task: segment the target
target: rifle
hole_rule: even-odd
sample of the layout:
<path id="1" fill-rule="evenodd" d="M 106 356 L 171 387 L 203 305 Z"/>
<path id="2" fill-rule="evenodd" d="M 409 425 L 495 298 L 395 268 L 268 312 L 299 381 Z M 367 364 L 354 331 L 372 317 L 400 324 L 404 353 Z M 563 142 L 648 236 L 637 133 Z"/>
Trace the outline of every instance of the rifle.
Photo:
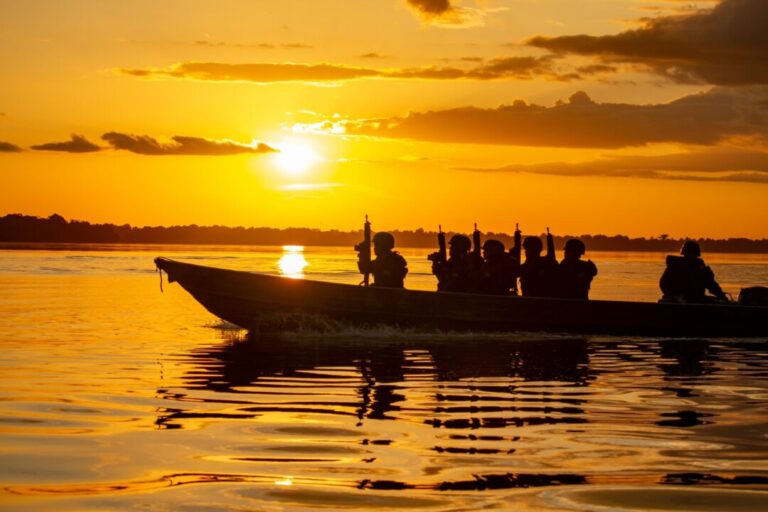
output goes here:
<path id="1" fill-rule="evenodd" d="M 441 225 L 439 225 L 438 238 L 438 242 L 439 250 L 431 254 L 426 258 L 434 263 L 445 263 L 447 259 L 447 254 L 445 234 L 446 233 L 442 232 Z"/>
<path id="2" fill-rule="evenodd" d="M 522 240 L 522 236 L 519 227 L 519 223 L 516 223 L 516 228 L 514 234 L 514 243 L 513 247 L 510 252 L 513 258 L 517 263 L 521 263 Z"/>
<path id="3" fill-rule="evenodd" d="M 358 253 L 358 267 L 360 271 L 364 276 L 363 280 L 360 284 L 365 286 L 369 286 L 369 281 L 371 262 L 371 224 L 368 219 L 368 215 L 366 213 L 364 227 L 364 240 L 353 247 Z"/>
<path id="4" fill-rule="evenodd" d="M 474 223 L 474 229 L 472 237 L 473 245 L 473 256 L 479 261 L 483 260 L 482 259 L 480 242 L 481 240 L 481 234 L 477 227 L 477 223 Z"/>
<path id="5" fill-rule="evenodd" d="M 555 250 L 553 237 L 550 233 L 549 227 L 547 227 L 546 241 L 547 243 L 547 252 L 546 257 L 552 259 L 556 259 L 556 255 Z"/>
<path id="6" fill-rule="evenodd" d="M 520 277 L 520 272 L 522 245 L 522 236 L 521 231 L 519 228 L 519 223 L 516 223 L 514 235 L 514 245 L 510 251 L 511 259 L 511 264 L 513 271 L 513 276 L 511 290 L 513 295 L 518 295 L 518 287 L 517 278 Z"/>

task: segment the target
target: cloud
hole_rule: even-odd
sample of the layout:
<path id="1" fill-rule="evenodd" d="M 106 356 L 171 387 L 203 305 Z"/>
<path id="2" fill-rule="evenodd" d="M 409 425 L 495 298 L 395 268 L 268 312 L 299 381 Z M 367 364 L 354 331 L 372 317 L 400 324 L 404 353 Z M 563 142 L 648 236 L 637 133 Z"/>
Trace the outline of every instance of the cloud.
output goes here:
<path id="1" fill-rule="evenodd" d="M 328 64 L 296 64 L 292 63 L 280 64 L 261 63 L 249 64 L 231 64 L 208 62 L 186 62 L 173 65 L 168 68 L 134 69 L 118 69 L 118 73 L 140 77 L 166 77 L 184 79 L 219 81 L 245 81 L 265 83 L 298 81 L 303 82 L 330 82 L 381 76 L 381 72 L 377 70 L 358 67 L 351 67 Z"/>
<path id="2" fill-rule="evenodd" d="M 100 151 L 102 148 L 86 140 L 82 135 L 72 134 L 70 141 L 62 142 L 48 143 L 31 146 L 31 149 L 35 150 L 50 151 L 60 151 L 74 153 L 84 153 Z"/>
<path id="3" fill-rule="evenodd" d="M 313 123 L 294 125 L 294 131 L 374 136 L 451 143 L 467 143 L 584 148 L 617 148 L 658 143 L 675 143 L 712 145 L 732 137 L 742 136 L 765 137 L 768 132 L 768 87 L 734 88 L 715 87 L 705 92 L 687 96 L 665 104 L 638 105 L 594 102 L 585 92 L 578 92 L 550 107 L 529 104 L 521 100 L 493 109 L 470 107 L 411 113 L 404 117 L 355 120 L 332 118 Z"/>
<path id="4" fill-rule="evenodd" d="M 426 15 L 435 16 L 445 15 L 454 9 L 449 0 L 406 0 L 418 12 Z"/>
<path id="5" fill-rule="evenodd" d="M 589 176 L 704 181 L 724 181 L 768 184 L 768 152 L 733 148 L 713 148 L 701 151 L 669 154 L 656 156 L 609 156 L 596 160 L 580 163 L 554 162 L 535 164 L 516 164 L 490 169 L 464 168 L 460 170 L 480 172 L 526 173 L 544 175 L 579 177 Z"/>
<path id="6" fill-rule="evenodd" d="M 179 63 L 166 68 L 122 68 L 115 71 L 121 74 L 144 78 L 170 78 L 215 81 L 244 81 L 260 83 L 287 82 L 302 82 L 307 83 L 338 82 L 357 79 L 414 79 L 447 80 L 465 79 L 480 80 L 509 79 L 530 79 L 541 77 L 552 80 L 565 81 L 580 78 L 577 74 L 560 72 L 555 65 L 556 57 L 550 55 L 537 57 L 508 57 L 493 59 L 485 63 L 469 68 L 445 67 L 393 68 L 385 69 L 327 64 L 270 63 L 232 64 L 208 62 L 191 62 Z"/>
<path id="7" fill-rule="evenodd" d="M 454 28 L 470 27 L 481 26 L 487 13 L 493 10 L 504 10 L 502 9 L 480 9 L 467 7 L 457 6 L 455 1 L 451 0 L 406 0 L 407 3 L 419 16 L 425 22 L 433 25 Z"/>
<path id="8" fill-rule="evenodd" d="M 616 66 L 605 64 L 591 64 L 587 65 L 581 66 L 576 69 L 577 73 L 581 75 L 598 75 L 611 74 L 615 73 L 619 70 Z"/>
<path id="9" fill-rule="evenodd" d="M 8 142 L 0 141 L 0 153 L 19 152 L 23 151 L 22 150 L 21 148 L 15 145 Z"/>
<path id="10" fill-rule="evenodd" d="M 768 0 L 723 0 L 713 8 L 698 10 L 690 14 L 657 17 L 645 20 L 641 28 L 606 36 L 575 35 L 552 37 L 539 36 L 527 41 L 528 45 L 549 50 L 557 54 L 576 54 L 594 56 L 606 62 L 626 62 L 662 75 L 681 83 L 707 83 L 721 85 L 768 84 Z"/>
<path id="11" fill-rule="evenodd" d="M 115 132 L 110 132 L 103 135 L 102 139 L 111 144 L 114 149 L 120 149 L 143 155 L 208 155 L 217 156 L 250 153 L 265 153 L 278 151 L 263 143 L 244 144 L 228 140 L 212 140 L 195 137 L 176 136 L 172 137 L 172 143 L 162 143 L 149 136 L 126 134 Z"/>
<path id="12" fill-rule="evenodd" d="M 370 59 L 387 59 L 391 57 L 386 55 L 385 55 L 374 52 L 368 52 L 370 53 L 366 53 L 358 55 L 359 58 Z"/>

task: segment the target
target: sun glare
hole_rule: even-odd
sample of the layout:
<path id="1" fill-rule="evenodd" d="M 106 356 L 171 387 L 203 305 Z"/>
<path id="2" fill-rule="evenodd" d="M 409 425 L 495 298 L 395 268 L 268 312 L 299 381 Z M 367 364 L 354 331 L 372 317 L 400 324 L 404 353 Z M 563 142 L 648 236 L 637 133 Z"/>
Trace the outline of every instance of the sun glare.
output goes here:
<path id="1" fill-rule="evenodd" d="M 312 167 L 316 163 L 322 159 L 313 148 L 305 143 L 294 141 L 288 141 L 277 146 L 278 152 L 275 156 L 275 162 L 279 170 L 287 174 L 294 175 L 299 175 L 304 173 Z"/>
<path id="2" fill-rule="evenodd" d="M 288 245 L 282 246 L 283 254 L 277 264 L 281 274 L 287 277 L 300 279 L 304 277 L 304 268 L 309 265 L 303 254 L 304 246 Z"/>

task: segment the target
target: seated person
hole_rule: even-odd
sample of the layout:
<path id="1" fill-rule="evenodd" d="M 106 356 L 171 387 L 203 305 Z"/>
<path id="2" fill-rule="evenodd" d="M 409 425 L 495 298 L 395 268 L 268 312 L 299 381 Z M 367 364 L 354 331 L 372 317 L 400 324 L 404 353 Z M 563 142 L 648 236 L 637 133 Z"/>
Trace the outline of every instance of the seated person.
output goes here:
<path id="1" fill-rule="evenodd" d="M 660 279 L 660 287 L 663 294 L 662 301 L 703 303 L 701 302 L 713 302 L 715 299 L 729 301 L 719 284 L 715 280 L 713 271 L 707 266 L 701 258 L 701 250 L 699 244 L 693 241 L 686 241 L 681 250 L 681 256 L 668 255 L 666 259 L 666 268 Z M 706 291 L 710 292 L 713 296 L 706 295 Z"/>
<path id="2" fill-rule="evenodd" d="M 449 252 L 447 261 L 433 261 L 432 268 L 432 273 L 438 278 L 438 291 L 461 292 L 469 292 L 473 291 L 475 280 L 476 269 L 470 254 L 471 242 L 470 238 L 464 235 L 456 234 L 449 241 Z"/>
<path id="3" fill-rule="evenodd" d="M 583 299 L 588 299 L 589 290 L 592 280 L 597 274 L 597 266 L 590 260 L 584 261 L 580 259 L 585 252 L 585 245 L 582 240 L 574 239 L 569 239 L 564 246 L 564 257 L 558 267 L 556 283 L 557 291 L 557 295 L 562 298 Z"/>
<path id="4" fill-rule="evenodd" d="M 477 291 L 481 293 L 499 295 L 509 295 L 515 284 L 515 275 L 512 257 L 506 252 L 504 244 L 501 241 L 493 239 L 487 239 L 482 246 L 483 256 L 483 260 L 480 266 L 477 287 Z"/>
<path id="5" fill-rule="evenodd" d="M 523 296 L 532 297 L 550 297 L 554 295 L 553 285 L 557 270 L 557 263 L 554 253 L 548 252 L 546 256 L 541 256 L 543 245 L 541 239 L 535 236 L 527 236 L 522 243 L 525 254 L 525 262 L 520 265 L 519 269 L 520 285 L 521 291 Z"/>
<path id="6" fill-rule="evenodd" d="M 393 250 L 395 243 L 394 236 L 387 232 L 379 232 L 374 235 L 372 240 L 376 257 L 373 261 L 371 261 L 368 268 L 363 268 L 363 264 L 359 262 L 358 265 L 361 273 L 369 273 L 373 275 L 373 286 L 400 288 L 404 288 L 404 280 L 408 270 L 406 261 L 400 254 Z"/>

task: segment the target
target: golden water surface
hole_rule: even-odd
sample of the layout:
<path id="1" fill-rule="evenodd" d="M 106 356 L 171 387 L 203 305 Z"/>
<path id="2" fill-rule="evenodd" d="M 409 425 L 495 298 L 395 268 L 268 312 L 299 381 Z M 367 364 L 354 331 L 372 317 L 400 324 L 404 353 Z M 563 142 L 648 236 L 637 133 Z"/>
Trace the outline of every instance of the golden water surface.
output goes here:
<path id="1" fill-rule="evenodd" d="M 662 339 L 504 334 L 488 335 L 417 333 L 384 328 L 317 334 L 307 330 L 259 336 L 232 329 L 213 317 L 175 284 L 160 284 L 151 259 L 160 254 L 193 262 L 354 283 L 354 254 L 345 249 L 262 248 L 92 247 L 0 250 L 0 506 L 3 510 L 142 511 L 191 511 L 409 509 L 446 510 L 768 510 L 768 339 Z M 592 296 L 653 301 L 660 256 L 591 254 L 600 268 Z M 734 293 L 745 284 L 768 284 L 768 261 L 758 256 L 708 258 L 727 291 Z M 410 259 L 409 287 L 433 287 L 423 251 L 402 251 Z"/>

